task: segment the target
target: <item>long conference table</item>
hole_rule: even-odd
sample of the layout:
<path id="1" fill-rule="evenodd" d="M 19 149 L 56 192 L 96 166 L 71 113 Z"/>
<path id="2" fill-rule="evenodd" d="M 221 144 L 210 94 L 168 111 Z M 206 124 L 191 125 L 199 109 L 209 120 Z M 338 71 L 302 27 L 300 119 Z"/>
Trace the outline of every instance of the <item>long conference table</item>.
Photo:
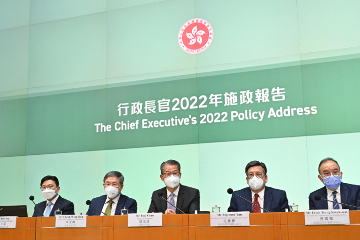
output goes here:
<path id="1" fill-rule="evenodd" d="M 87 228 L 55 228 L 55 217 L 17 218 L 17 227 L 14 229 L 0 229 L 0 240 L 17 240 L 21 239 L 32 240 L 62 240 L 66 239 L 83 240 L 106 240 L 125 239 L 130 240 L 159 239 L 185 240 L 202 239 L 210 240 L 227 239 L 260 239 L 264 240 L 271 239 L 289 239 L 293 240 L 300 239 L 334 239 L 338 240 L 345 239 L 360 239 L 360 211 L 350 211 L 350 225 L 329 225 L 305 226 L 304 212 L 274 213 L 250 213 L 250 226 L 246 227 L 210 227 L 210 214 L 182 215 L 163 215 L 163 227 L 128 227 L 128 216 L 91 216 L 87 217 Z"/>

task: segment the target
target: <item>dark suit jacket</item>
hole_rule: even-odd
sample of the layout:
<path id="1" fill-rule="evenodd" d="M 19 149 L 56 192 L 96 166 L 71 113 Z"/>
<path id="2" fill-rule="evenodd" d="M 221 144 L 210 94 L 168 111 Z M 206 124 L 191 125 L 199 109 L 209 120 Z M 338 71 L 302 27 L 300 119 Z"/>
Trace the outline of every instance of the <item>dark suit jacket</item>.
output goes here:
<path id="1" fill-rule="evenodd" d="M 130 213 L 137 213 L 137 201 L 125 195 L 121 194 L 115 211 L 115 215 L 121 215 L 121 209 L 128 209 L 129 214 Z M 95 208 L 89 205 L 89 208 L 86 214 L 86 215 L 91 216 L 99 216 L 107 198 L 107 195 L 102 195 L 102 196 L 92 199 L 91 203 Z M 100 211 L 96 210 L 99 209 Z"/>
<path id="2" fill-rule="evenodd" d="M 195 210 L 200 211 L 200 194 L 198 189 L 193 188 L 185 186 L 180 184 L 180 187 L 177 199 L 176 207 L 180 209 L 187 214 L 191 214 L 195 213 Z M 167 208 L 167 202 L 163 199 L 159 197 L 159 193 L 162 194 L 165 199 L 167 198 L 167 192 L 166 187 L 165 187 L 158 190 L 154 191 L 152 195 L 151 202 L 148 212 L 149 213 L 155 212 L 160 212 L 165 213 L 165 212 Z M 177 214 L 181 213 L 180 211 L 176 209 Z"/>
<path id="3" fill-rule="evenodd" d="M 271 212 L 284 212 L 286 208 L 289 209 L 287 196 L 285 191 L 265 186 L 264 203 L 263 208 Z M 250 203 L 233 194 L 231 199 L 229 209 L 228 207 L 228 212 L 242 211 L 246 211 L 253 212 L 253 205 Z M 247 187 L 242 189 L 235 192 L 233 192 L 237 194 L 252 202 L 252 194 L 250 189 L 251 188 Z M 267 211 L 262 211 L 265 212 Z"/>
<path id="4" fill-rule="evenodd" d="M 74 210 L 74 205 L 72 202 L 65 199 L 60 196 L 59 197 L 56 202 L 51 211 L 50 216 L 54 216 L 55 211 L 59 209 L 60 210 L 62 211 L 62 215 L 75 215 Z M 47 201 L 44 201 L 37 204 L 36 205 L 34 209 L 34 212 L 32 217 L 42 217 L 45 210 Z M 39 211 L 38 209 L 39 207 Z"/>
<path id="5" fill-rule="evenodd" d="M 360 186 L 345 183 L 341 183 L 340 188 L 341 202 L 359 207 L 360 207 Z M 324 200 L 315 201 L 314 196 L 319 194 L 322 198 L 327 199 L 327 190 L 325 186 L 309 194 L 309 208 L 310 210 L 317 209 L 328 209 L 328 202 Z M 357 210 L 356 208 L 344 205 L 342 205 L 342 208 L 345 209 L 353 210 Z"/>

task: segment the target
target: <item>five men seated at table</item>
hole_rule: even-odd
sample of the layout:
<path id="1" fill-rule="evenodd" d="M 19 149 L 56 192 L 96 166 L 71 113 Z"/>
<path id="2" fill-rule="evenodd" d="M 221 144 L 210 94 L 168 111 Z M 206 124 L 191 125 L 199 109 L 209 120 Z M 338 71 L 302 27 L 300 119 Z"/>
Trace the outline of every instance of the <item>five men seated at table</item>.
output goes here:
<path id="1" fill-rule="evenodd" d="M 268 180 L 267 169 L 264 163 L 257 161 L 251 161 L 245 166 L 246 182 L 250 186 L 234 192 L 231 198 L 228 212 L 243 211 L 248 211 L 252 213 L 275 212 L 283 212 L 289 209 L 287 196 L 285 191 L 266 186 Z M 196 211 L 200 212 L 200 193 L 198 189 L 179 184 L 182 176 L 180 163 L 175 160 L 167 160 L 160 165 L 160 178 L 166 186 L 153 192 L 149 208 L 147 213 L 180 214 L 178 213 L 192 214 Z M 360 205 L 360 186 L 344 183 L 342 183 L 342 173 L 339 165 L 337 161 L 331 158 L 325 158 L 320 163 L 318 169 L 319 173 L 318 177 L 325 186 L 313 192 L 309 196 L 309 209 L 345 209 L 356 210 Z M 106 194 L 92 199 L 91 203 L 86 214 L 90 216 L 97 215 L 121 215 L 121 209 L 127 209 L 129 213 L 137 213 L 137 201 L 121 193 L 124 186 L 124 177 L 119 171 L 110 171 L 105 176 L 103 180 L 103 186 Z M 53 176 L 46 176 L 42 179 L 40 184 L 43 196 L 46 200 L 36 205 L 34 209 L 33 217 L 42 216 L 54 216 L 56 210 L 60 210 L 62 215 L 74 215 L 74 203 L 63 198 L 58 194 L 60 190 L 58 177 Z M 341 205 L 340 203 L 348 204 L 353 206 Z"/>

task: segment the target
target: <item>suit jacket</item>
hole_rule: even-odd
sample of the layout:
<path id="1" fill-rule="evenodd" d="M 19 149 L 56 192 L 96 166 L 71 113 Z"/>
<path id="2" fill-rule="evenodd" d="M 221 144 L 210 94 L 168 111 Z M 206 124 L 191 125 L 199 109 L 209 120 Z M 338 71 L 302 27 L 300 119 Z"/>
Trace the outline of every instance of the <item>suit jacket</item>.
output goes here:
<path id="1" fill-rule="evenodd" d="M 137 213 L 137 201 L 125 195 L 121 194 L 115 211 L 115 215 L 121 215 L 121 209 L 128 209 L 129 214 L 130 213 Z M 92 206 L 89 205 L 88 211 L 87 211 L 86 215 L 91 216 L 99 216 L 101 213 L 103 207 L 107 198 L 107 195 L 102 195 L 102 196 L 92 199 L 91 204 Z M 96 210 L 99 209 L 100 211 Z"/>
<path id="2" fill-rule="evenodd" d="M 340 188 L 341 202 L 359 207 L 360 207 L 360 186 L 345 183 L 341 183 Z M 325 186 L 309 194 L 309 208 L 310 210 L 317 209 L 328 209 L 328 202 L 324 200 L 315 201 L 314 196 L 316 195 L 320 195 L 322 199 L 327 199 L 327 190 Z M 344 205 L 342 205 L 342 208 L 345 209 L 353 210 L 357 210 L 356 208 Z"/>
<path id="3" fill-rule="evenodd" d="M 284 212 L 286 208 L 289 209 L 287 196 L 285 191 L 265 186 L 264 203 L 262 207 L 270 212 Z M 231 199 L 229 209 L 228 207 L 228 212 L 243 211 L 249 211 L 251 214 L 253 211 L 253 205 L 250 203 L 233 194 Z M 235 192 L 233 192 L 237 194 L 252 202 L 252 194 L 250 189 L 251 188 L 247 187 L 242 189 Z M 267 211 L 262 211 L 265 212 Z"/>
<path id="4" fill-rule="evenodd" d="M 193 188 L 185 186 L 180 184 L 180 188 L 178 194 L 177 200 L 176 207 L 180 209 L 187 214 L 191 214 L 195 213 L 195 210 L 200 211 L 200 193 L 198 189 Z M 167 195 L 167 191 L 165 187 L 158 190 L 154 191 L 152 195 L 151 202 L 148 212 L 149 213 L 156 212 L 160 212 L 165 213 L 165 212 L 167 208 L 167 203 L 165 200 L 158 196 L 159 194 L 163 194 L 163 196 L 166 200 Z M 176 210 L 177 214 L 181 213 L 177 208 Z"/>
<path id="5" fill-rule="evenodd" d="M 67 200 L 63 198 L 59 195 L 59 196 L 56 202 L 51 211 L 50 216 L 54 216 L 55 211 L 59 209 L 60 210 L 62 211 L 62 215 L 75 215 L 74 210 L 74 204 L 70 201 Z M 39 203 L 34 207 L 34 212 L 32 217 L 42 217 L 45 210 L 47 201 L 44 201 Z"/>

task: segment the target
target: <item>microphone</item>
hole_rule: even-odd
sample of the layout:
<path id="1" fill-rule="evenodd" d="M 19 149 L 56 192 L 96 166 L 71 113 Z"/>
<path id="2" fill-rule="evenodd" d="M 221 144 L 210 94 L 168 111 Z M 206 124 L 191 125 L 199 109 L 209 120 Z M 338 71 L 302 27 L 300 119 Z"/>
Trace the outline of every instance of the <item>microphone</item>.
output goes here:
<path id="1" fill-rule="evenodd" d="M 31 200 L 34 204 L 36 209 L 40 212 L 42 217 L 43 217 L 43 213 L 38 207 L 34 201 L 34 196 L 31 195 L 29 198 L 29 200 Z"/>
<path id="2" fill-rule="evenodd" d="M 106 216 L 109 216 L 97 208 L 92 205 L 91 204 L 91 200 L 87 200 L 86 203 L 88 205 L 92 207 Z"/>
<path id="3" fill-rule="evenodd" d="M 331 202 L 335 202 L 327 199 L 321 198 L 321 196 L 317 194 L 317 195 L 314 196 L 314 198 L 316 201 L 323 200 Z M 339 202 L 336 203 L 347 206 L 350 206 L 351 207 L 360 209 L 360 207 L 359 207 L 352 205 Z"/>
<path id="4" fill-rule="evenodd" d="M 174 207 L 182 213 L 185 214 L 185 212 L 183 212 L 183 211 L 172 204 L 166 199 L 163 197 L 163 193 L 159 193 L 158 196 Z"/>
<path id="5" fill-rule="evenodd" d="M 233 194 L 250 203 L 255 206 L 260 208 L 269 213 L 269 211 L 263 208 L 262 207 L 255 204 L 251 201 L 250 201 L 247 199 L 235 193 L 234 192 L 232 188 L 229 188 L 227 191 L 228 194 Z"/>

